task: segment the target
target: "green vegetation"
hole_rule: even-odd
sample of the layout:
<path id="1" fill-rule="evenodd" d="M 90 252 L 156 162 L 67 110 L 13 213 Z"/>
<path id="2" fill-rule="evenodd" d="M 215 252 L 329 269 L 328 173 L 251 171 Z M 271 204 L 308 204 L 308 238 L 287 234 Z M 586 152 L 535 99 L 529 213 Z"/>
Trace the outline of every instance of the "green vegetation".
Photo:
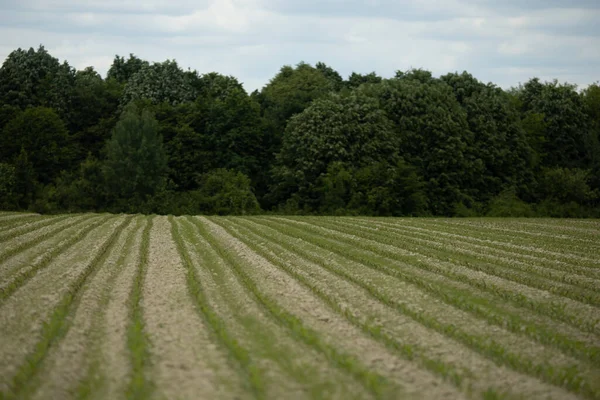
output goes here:
<path id="1" fill-rule="evenodd" d="M 0 209 L 54 213 L 94 211 L 184 215 L 188 214 L 235 215 L 266 213 L 314 215 L 552 217 L 600 217 L 600 89 L 597 82 L 582 90 L 568 83 L 544 82 L 535 77 L 517 87 L 506 90 L 480 81 L 467 72 L 446 74 L 436 78 L 427 70 L 398 71 L 391 78 L 353 73 L 346 79 L 327 64 L 285 66 L 261 89 L 249 94 L 235 77 L 181 69 L 175 60 L 151 63 L 132 54 L 127 58 L 116 56 L 105 79 L 90 67 L 78 71 L 54 57 L 42 47 L 11 52 L 0 68 Z"/>

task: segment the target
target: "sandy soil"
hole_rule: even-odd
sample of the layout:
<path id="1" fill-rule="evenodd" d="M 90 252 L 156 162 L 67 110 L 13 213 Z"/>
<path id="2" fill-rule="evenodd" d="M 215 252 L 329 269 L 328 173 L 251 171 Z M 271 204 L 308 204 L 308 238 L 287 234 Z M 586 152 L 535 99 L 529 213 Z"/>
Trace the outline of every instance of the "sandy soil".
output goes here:
<path id="1" fill-rule="evenodd" d="M 338 237 L 343 237 L 352 240 L 367 243 L 383 250 L 405 256 L 417 256 L 422 261 L 433 264 L 440 268 L 468 278 L 486 282 L 499 288 L 515 293 L 519 293 L 533 300 L 543 303 L 553 302 L 561 305 L 568 314 L 576 315 L 586 320 L 591 321 L 600 320 L 600 309 L 596 307 L 553 294 L 547 291 L 534 288 L 480 271 L 475 270 L 450 262 L 441 260 L 395 246 L 379 243 L 375 241 L 323 227 L 316 228 L 321 231 L 335 234 Z M 287 223 L 306 226 L 311 224 L 305 222 L 288 219 L 283 219 Z M 597 325 L 596 333 L 600 335 L 600 324 Z"/>
<path id="2" fill-rule="evenodd" d="M 537 379 L 498 366 L 493 362 L 454 340 L 421 325 L 410 318 L 383 304 L 358 286 L 342 279 L 324 268 L 280 248 L 280 258 L 299 273 L 323 291 L 328 293 L 346 306 L 346 309 L 366 322 L 371 321 L 384 328 L 384 330 L 401 343 L 414 345 L 431 359 L 439 360 L 459 371 L 468 371 L 464 376 L 467 386 L 471 386 L 475 391 L 484 392 L 490 385 L 502 392 L 511 392 L 531 396 L 553 396 L 558 399 L 570 395 L 560 389 L 542 382 Z M 278 235 L 278 241 L 290 243 L 322 259 L 326 266 L 335 270 L 341 270 L 374 289 L 420 314 L 426 314 L 439 321 L 457 326 L 465 327 L 465 331 L 473 334 L 488 335 L 511 348 L 516 345 L 520 352 L 527 352 L 534 357 L 549 358 L 546 351 L 561 360 L 577 361 L 567 358 L 562 354 L 526 340 L 496 327 L 491 327 L 470 315 L 446 305 L 422 292 L 417 288 L 356 263 L 332 254 L 326 250 L 290 237 L 286 237 L 280 232 L 270 230 Z M 271 243 L 262 245 L 265 249 L 277 251 L 277 245 Z M 260 244 L 261 238 L 256 237 L 253 240 Z M 529 344 L 538 352 L 533 354 Z M 521 341 L 526 342 L 521 347 Z"/>
<path id="3" fill-rule="evenodd" d="M 195 234 L 192 243 L 186 244 L 196 263 L 196 269 L 201 283 L 210 303 L 229 331 L 246 350 L 253 361 L 260 369 L 266 388 L 267 398 L 305 398 L 310 393 L 315 396 L 333 399 L 365 398 L 367 396 L 363 388 L 356 383 L 353 378 L 342 373 L 331 365 L 322 355 L 302 342 L 293 338 L 285 328 L 277 324 L 258 303 L 236 276 L 232 269 L 198 233 L 194 228 Z M 214 262 L 204 263 L 202 253 L 209 253 Z M 188 221 L 179 224 L 192 227 Z"/>
<path id="4" fill-rule="evenodd" d="M 92 349 L 91 341 L 95 333 L 101 328 L 99 318 L 102 312 L 101 301 L 103 292 L 112 289 L 106 285 L 112 282 L 110 278 L 115 269 L 118 260 L 123 251 L 125 238 L 133 232 L 134 224 L 130 223 L 117 239 L 112 248 L 108 249 L 108 257 L 101 264 L 96 266 L 96 273 L 88 277 L 88 283 L 81 288 L 81 298 L 74 305 L 70 317 L 70 328 L 65 336 L 49 353 L 36 379 L 41 383 L 33 398 L 41 400 L 49 398 L 66 399 L 76 393 L 78 386 L 85 376 L 92 358 L 90 353 Z M 122 222 L 124 217 L 120 217 L 118 222 Z"/>
<path id="5" fill-rule="evenodd" d="M 20 289 L 0 305 L 0 357 L 3 361 L 0 365 L 0 390 L 5 390 L 8 383 L 18 368 L 25 360 L 26 355 L 31 351 L 40 337 L 42 325 L 47 319 L 63 295 L 71 282 L 78 276 L 82 269 L 95 255 L 102 242 L 108 238 L 118 223 L 115 219 L 111 219 L 91 232 L 84 241 L 80 242 L 55 258 L 46 268 L 40 271 Z"/>
<path id="6" fill-rule="evenodd" d="M 208 225 L 212 234 L 228 248 L 248 263 L 248 271 L 266 294 L 277 300 L 285 309 L 300 318 L 309 327 L 315 330 L 325 339 L 339 349 L 354 356 L 366 366 L 398 383 L 408 395 L 418 394 L 424 398 L 461 398 L 461 393 L 438 377 L 408 361 L 399 358 L 383 345 L 369 337 L 331 309 L 297 281 L 262 257 L 254 252 L 244 244 L 230 235 L 222 228 L 205 218 L 201 218 L 202 222 Z"/>
<path id="7" fill-rule="evenodd" d="M 179 398 L 190 399 L 210 399 L 228 397 L 225 388 L 219 384 L 220 380 L 212 366 L 222 361 L 222 354 L 211 339 L 208 329 L 198 315 L 188 295 L 185 277 L 185 269 L 178 254 L 170 232 L 170 225 L 166 217 L 155 217 L 150 237 L 150 251 L 142 301 L 143 314 L 152 348 L 153 368 L 150 374 L 157 387 L 159 397 L 171 399 Z"/>

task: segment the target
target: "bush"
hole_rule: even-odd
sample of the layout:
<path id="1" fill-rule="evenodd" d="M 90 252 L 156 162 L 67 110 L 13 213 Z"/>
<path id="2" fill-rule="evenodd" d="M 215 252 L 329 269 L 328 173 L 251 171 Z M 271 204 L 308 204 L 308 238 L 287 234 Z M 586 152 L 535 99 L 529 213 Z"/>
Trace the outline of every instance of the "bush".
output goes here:
<path id="1" fill-rule="evenodd" d="M 490 201 L 487 215 L 491 217 L 533 217 L 535 214 L 530 205 L 519 199 L 514 189 L 508 189 L 503 191 L 497 196 Z"/>

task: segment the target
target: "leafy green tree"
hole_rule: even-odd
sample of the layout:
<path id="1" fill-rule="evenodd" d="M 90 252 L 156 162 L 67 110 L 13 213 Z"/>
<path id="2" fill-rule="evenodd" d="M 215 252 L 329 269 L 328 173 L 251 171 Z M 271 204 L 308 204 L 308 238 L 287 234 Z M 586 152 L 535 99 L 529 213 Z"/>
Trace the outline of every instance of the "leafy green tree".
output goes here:
<path id="1" fill-rule="evenodd" d="M 262 90 L 258 98 L 265 117 L 273 122 L 278 131 L 282 132 L 289 118 L 301 112 L 310 105 L 313 100 L 323 97 L 336 88 L 332 82 L 322 71 L 305 63 L 299 63 L 296 67 L 286 66 L 282 67 L 280 71 Z"/>
<path id="2" fill-rule="evenodd" d="M 89 152 L 98 157 L 101 148 L 110 137 L 111 131 L 115 124 L 122 86 L 113 79 L 104 80 L 91 66 L 76 73 L 72 102 L 72 106 L 70 114 L 69 129 L 73 133 L 74 139 L 78 146 L 77 153 L 77 161 L 81 163 Z"/>
<path id="3" fill-rule="evenodd" d="M 560 84 L 556 81 L 543 83 L 537 78 L 533 78 L 524 85 L 515 90 L 520 102 L 522 114 L 526 117 L 531 114 L 543 115 L 545 128 L 544 134 L 542 166 L 550 167 L 587 168 L 590 162 L 586 149 L 586 137 L 589 131 L 589 120 L 581 97 L 577 91 L 576 86 L 568 84 Z"/>
<path id="4" fill-rule="evenodd" d="M 132 75 L 125 86 L 121 99 L 121 106 L 125 106 L 132 101 L 144 99 L 148 100 L 153 104 L 158 104 L 163 102 L 167 102 L 173 105 L 194 100 L 197 94 L 189 74 L 180 69 L 176 61 L 166 60 L 166 61 L 143 66 L 139 71 Z"/>
<path id="5" fill-rule="evenodd" d="M 212 170 L 220 168 L 235 169 L 250 177 L 254 184 L 263 174 L 260 162 L 263 155 L 263 140 L 262 123 L 258 104 L 251 99 L 236 79 L 216 74 L 209 74 L 201 77 L 199 81 L 200 94 L 194 103 L 187 103 L 173 107 L 163 104 L 159 106 L 157 114 L 166 143 L 171 177 L 180 190 L 192 190 L 198 188 L 200 176 Z"/>
<path id="6" fill-rule="evenodd" d="M 123 56 L 116 55 L 110 68 L 108 71 L 107 76 L 108 79 L 113 79 L 122 84 L 128 83 L 129 79 L 143 68 L 149 66 L 148 62 L 140 59 L 133 54 L 130 54 L 127 60 Z"/>
<path id="7" fill-rule="evenodd" d="M 352 72 L 348 79 L 345 83 L 348 88 L 356 88 L 363 84 L 376 84 L 382 82 L 382 78 L 374 72 L 367 74 L 361 74 L 354 72 Z"/>
<path id="8" fill-rule="evenodd" d="M 432 78 L 427 71 L 416 70 L 398 74 L 398 78 L 383 81 L 381 84 L 361 86 L 358 90 L 378 100 L 382 108 L 393 123 L 395 132 L 400 144 L 398 148 L 399 155 L 410 165 L 415 166 L 424 180 L 431 213 L 437 215 L 453 215 L 455 204 L 472 201 L 472 184 L 482 172 L 484 167 L 482 162 L 477 162 L 473 156 L 473 134 L 469 129 L 467 115 L 458 102 L 450 86 L 440 80 Z"/>
<path id="9" fill-rule="evenodd" d="M 315 102 L 305 110 L 290 120 L 284 135 L 282 148 L 277 157 L 278 164 L 274 171 L 274 185 L 272 194 L 278 204 L 295 193 L 299 196 L 301 208 L 305 205 L 314 210 L 318 205 L 318 199 L 314 185 L 320 175 L 326 173 L 330 163 L 341 162 L 358 168 L 379 161 L 388 161 L 393 163 L 397 160 L 396 155 L 399 144 L 392 125 L 378 105 L 376 101 L 360 94 L 351 94 L 347 96 L 333 95 Z"/>
<path id="10" fill-rule="evenodd" d="M 166 182 L 167 160 L 163 146 L 162 139 L 158 133 L 158 123 L 153 115 L 147 110 L 139 111 L 136 106 L 132 105 L 125 109 L 114 129 L 112 137 L 106 147 L 106 159 L 102 167 L 108 197 L 113 201 L 125 200 L 140 201 L 164 188 Z"/>
<path id="11" fill-rule="evenodd" d="M 322 62 L 317 62 L 315 65 L 315 69 L 321 72 L 329 81 L 331 85 L 333 90 L 338 91 L 342 89 L 344 85 L 344 81 L 340 74 L 329 66 Z"/>
<path id="12" fill-rule="evenodd" d="M 18 49 L 10 53 L 0 69 L 0 102 L 23 109 L 30 107 L 43 106 L 53 108 L 62 118 L 67 118 L 70 107 L 71 92 L 74 82 L 75 70 L 69 66 L 67 62 L 61 63 L 47 52 L 44 47 L 40 46 L 37 51 L 32 48 L 27 50 Z"/>
<path id="13" fill-rule="evenodd" d="M 40 183 L 48 184 L 65 169 L 70 169 L 73 156 L 73 150 L 67 130 L 63 122 L 53 109 L 42 107 L 36 107 L 27 109 L 19 114 L 5 126 L 0 136 L 0 159 L 9 160 L 19 153 L 21 149 L 25 151 L 33 167 L 36 176 Z"/>
<path id="14" fill-rule="evenodd" d="M 250 179 L 240 172 L 226 169 L 216 169 L 204 175 L 201 180 L 201 186 L 198 192 L 202 209 L 205 213 L 222 215 L 227 214 L 241 215 L 258 213 L 260 209 L 258 202 L 251 189 Z"/>
<path id="15" fill-rule="evenodd" d="M 586 147 L 591 163 L 591 167 L 592 171 L 590 175 L 590 184 L 595 188 L 600 190 L 600 86 L 598 83 L 594 83 L 584 90 L 581 95 L 585 110 L 590 122 L 590 129 L 586 143 Z"/>
<path id="16" fill-rule="evenodd" d="M 529 145 L 526 133 L 521 124 L 518 112 L 511 103 L 509 96 L 503 91 L 492 84 L 483 84 L 465 71 L 461 74 L 455 73 L 442 76 L 441 80 L 451 86 L 458 102 L 466 113 L 469 129 L 473 134 L 471 154 L 484 165 L 481 174 L 477 175 L 470 185 L 475 199 L 484 202 L 495 196 L 504 188 L 515 187 L 525 188 L 533 181 L 532 162 L 532 151 Z"/>

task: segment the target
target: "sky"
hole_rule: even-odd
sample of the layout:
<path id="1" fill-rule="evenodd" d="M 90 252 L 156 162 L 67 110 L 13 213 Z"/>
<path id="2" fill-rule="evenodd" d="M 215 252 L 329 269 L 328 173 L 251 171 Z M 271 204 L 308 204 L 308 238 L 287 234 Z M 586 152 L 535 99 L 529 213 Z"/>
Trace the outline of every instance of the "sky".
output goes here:
<path id="1" fill-rule="evenodd" d="M 0 58 L 2 62 L 14 49 L 44 46 L 54 56 L 79 69 L 92 66 L 104 76 L 116 54 L 126 56 L 132 53 L 143 59 L 154 62 L 175 59 L 183 69 L 194 69 L 201 73 L 216 72 L 237 77 L 248 91 L 261 88 L 285 65 L 294 65 L 302 61 L 309 63 L 324 62 L 346 77 L 353 72 L 366 73 L 373 71 L 384 77 L 392 77 L 397 70 L 420 68 L 430 70 L 436 76 L 451 72 L 466 70 L 482 81 L 508 88 L 525 82 L 533 77 L 577 84 L 582 88 L 600 79 L 600 0 L 503 0 L 442 0 L 195 0 L 0 0 Z"/>

